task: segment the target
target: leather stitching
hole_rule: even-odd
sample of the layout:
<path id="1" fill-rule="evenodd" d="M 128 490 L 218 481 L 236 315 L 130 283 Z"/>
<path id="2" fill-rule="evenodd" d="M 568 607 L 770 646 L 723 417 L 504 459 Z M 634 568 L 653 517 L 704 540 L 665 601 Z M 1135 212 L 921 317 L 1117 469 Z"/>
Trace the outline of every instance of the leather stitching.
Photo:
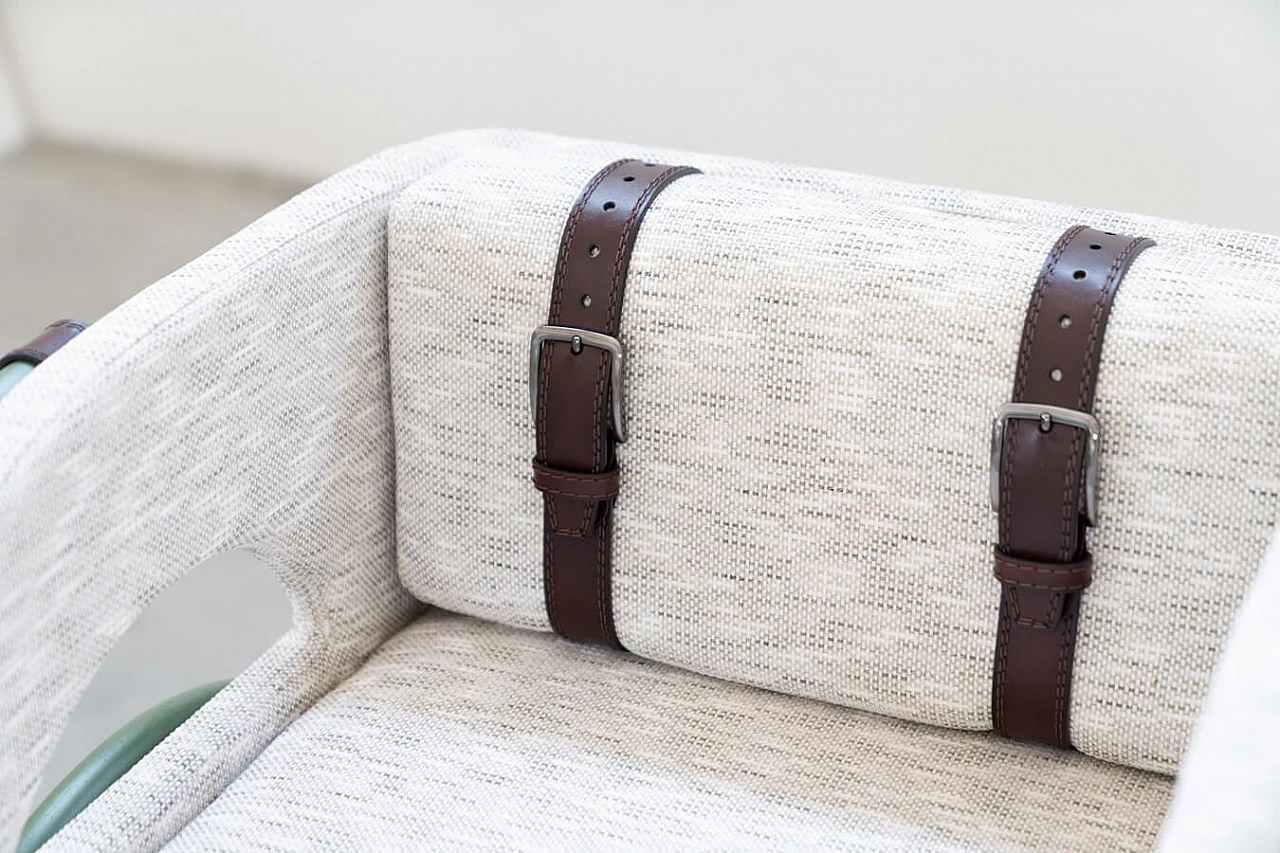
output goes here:
<path id="1" fill-rule="evenodd" d="M 554 569 L 554 535 L 589 536 L 598 510 L 596 583 L 595 596 L 599 609 L 600 623 L 610 642 L 617 646 L 616 635 L 609 612 L 607 549 L 608 544 L 610 505 L 617 493 L 608 496 L 586 495 L 558 488 L 543 488 L 545 483 L 569 486 L 576 483 L 598 487 L 617 472 L 605 474 L 601 470 L 610 460 L 604 458 L 607 436 L 603 428 L 592 432 L 593 474 L 582 475 L 538 470 L 534 484 L 543 491 L 546 516 L 544 531 L 545 561 L 544 571 L 549 613 L 553 626 L 559 631 L 559 620 L 555 610 Z M 641 216 L 654 195 L 674 176 L 695 171 L 684 167 L 668 167 L 652 178 L 639 195 L 622 227 L 615 255 L 604 331 L 613 332 L 616 326 L 626 254 Z M 609 176 L 622 167 L 637 161 L 622 159 L 608 165 L 595 176 L 579 197 L 569 217 L 557 260 L 549 322 L 557 325 L 561 319 L 567 270 L 577 232 L 586 211 Z M 550 342 L 551 351 L 546 354 L 539 379 L 538 450 L 537 464 L 545 459 L 551 378 L 558 347 Z M 602 425 L 608 389 L 607 382 L 610 361 L 607 353 L 598 352 L 592 422 Z M 556 502 L 551 496 L 584 501 L 582 524 L 577 528 L 561 528 Z"/>
<path id="2" fill-rule="evenodd" d="M 584 500 L 602 501 L 616 496 L 618 487 L 618 474 L 617 470 L 596 475 L 577 475 L 551 471 L 543 467 L 535 468 L 534 481 L 535 487 L 545 493 Z M 568 491 L 575 484 L 598 487 L 612 483 L 606 494 L 584 490 Z M 548 480 L 562 485 L 566 488 L 560 489 L 543 483 Z"/>
<path id="3" fill-rule="evenodd" d="M 1012 584 L 1006 583 L 1005 588 L 1012 604 L 1011 610 L 1014 622 L 1020 625 L 1042 629 L 1050 629 L 1054 626 L 1059 596 L 1057 592 L 1050 597 L 1047 614 L 1044 620 L 1040 620 L 1027 616 L 1022 615 L 1021 601 L 1018 592 L 1020 587 L 1043 589 L 1034 585 L 1026 584 Z"/>
<path id="4" fill-rule="evenodd" d="M 564 281 L 570 252 L 583 214 L 594 193 L 607 177 L 628 161 L 624 159 L 613 162 L 598 173 L 579 197 L 570 216 L 562 242 L 553 285 L 552 305 L 549 318 L 552 323 L 559 323 L 564 291 Z M 552 369 L 551 364 L 555 356 L 557 343 L 563 342 L 545 344 L 552 348 L 544 360 L 540 385 L 538 434 L 540 439 L 539 456 L 543 458 L 546 430 L 546 422 Z M 592 505 L 584 507 L 583 517 L 577 528 L 560 528 L 557 522 L 557 513 L 553 502 L 548 500 L 551 506 L 552 527 L 573 531 L 588 531 L 590 526 Z M 599 408 L 597 404 L 595 416 L 598 422 Z M 583 532 L 576 535 L 587 535 Z"/>
<path id="5" fill-rule="evenodd" d="M 536 489 L 544 493 L 574 499 L 595 502 L 599 502 L 611 499 L 617 495 L 616 490 L 604 495 L 597 494 L 580 491 L 575 492 L 558 489 L 535 484 Z"/>
<path id="6" fill-rule="evenodd" d="M 1066 675 L 1070 657 L 1070 652 L 1073 647 L 1076 624 L 1076 616 L 1071 610 L 1071 604 L 1069 601 L 1063 616 L 1065 623 L 1059 653 L 1058 668 L 1055 695 L 1055 712 L 1054 717 L 1055 735 L 1059 744 L 1064 747 L 1070 745 L 1065 736 L 1065 719 L 1067 708 L 1067 696 L 1068 684 Z"/>
<path id="7" fill-rule="evenodd" d="M 1058 575 L 1073 574 L 1079 571 L 1079 568 L 1065 568 L 1059 569 L 1035 566 L 1027 563 L 1002 557 L 997 557 L 997 563 L 1002 562 L 1012 566 L 1015 566 L 1021 570 L 1038 574 Z M 1072 566 L 1078 566 L 1078 563 L 1073 563 Z"/>
<path id="8" fill-rule="evenodd" d="M 589 183 L 578 199 L 571 213 L 562 242 L 553 281 L 554 289 L 550 314 L 550 322 L 554 324 L 558 323 L 563 299 L 563 284 L 570 251 L 583 213 L 596 190 L 605 179 L 624 164 L 631 161 L 620 159 L 604 167 Z"/>
<path id="9" fill-rule="evenodd" d="M 1099 290 L 1092 309 L 1090 330 L 1084 347 L 1085 359 L 1082 367 L 1075 408 L 1081 410 L 1086 407 L 1092 389 L 1095 352 L 1100 348 L 1099 339 L 1103 318 L 1119 274 L 1134 249 L 1145 240 L 1141 237 L 1132 239 L 1114 258 Z M 1062 560 L 1069 560 L 1075 548 L 1076 517 L 1078 500 L 1075 492 L 1080 480 L 1079 468 L 1083 451 L 1084 437 L 1081 430 L 1074 430 L 1070 460 L 1064 473 L 1063 524 L 1060 551 Z"/>
<path id="10" fill-rule="evenodd" d="M 570 215 L 553 279 L 552 305 L 550 311 L 549 320 L 553 325 L 559 322 L 563 297 L 565 272 L 571 247 L 583 213 L 597 187 L 604 181 L 606 177 L 627 161 L 619 160 L 607 166 L 598 173 L 579 197 Z M 541 386 L 539 405 L 539 438 L 545 437 L 546 417 L 546 397 L 549 393 L 551 355 L 549 354 L 542 369 Z M 554 352 L 555 343 L 549 343 L 545 345 L 552 347 Z"/>
<path id="11" fill-rule="evenodd" d="M 1031 303 L 1024 326 L 1022 346 L 1019 359 L 1014 397 L 1015 401 L 1022 401 L 1028 377 L 1028 372 L 1040 309 L 1051 278 L 1066 248 L 1071 242 L 1086 226 L 1077 225 L 1067 229 L 1055 244 L 1036 283 Z"/>
<path id="12" fill-rule="evenodd" d="M 615 252 L 608 304 L 605 317 L 605 328 L 611 331 L 616 330 L 619 320 L 616 314 L 622 287 L 623 268 L 627 247 L 633 241 L 637 221 L 641 213 L 666 180 L 683 167 L 668 167 L 650 180 L 638 196 L 621 229 Z M 597 532 L 596 590 L 601 626 L 612 644 L 618 644 L 608 609 L 606 590 L 608 579 L 607 551 L 609 514 L 607 506 L 601 514 L 600 528 Z M 609 363 L 607 357 L 601 359 L 597 372 L 593 409 L 593 423 L 602 423 Z M 596 429 L 593 433 L 593 458 L 597 461 L 592 470 L 598 471 L 608 460 L 603 459 L 602 430 Z"/>
<path id="13" fill-rule="evenodd" d="M 632 243 L 637 221 L 640 214 L 668 178 L 685 167 L 668 167 L 651 179 L 638 196 L 620 231 L 618 243 L 615 250 L 613 270 L 610 285 L 609 301 L 605 316 L 605 329 L 615 331 L 620 319 L 616 316 L 618 303 L 622 288 L 623 265 L 628 245 Z M 609 366 L 607 358 L 601 360 L 597 373 L 597 384 L 593 414 L 596 424 L 601 422 L 606 391 L 606 380 Z M 599 461 L 603 455 L 598 431 L 593 437 L 593 456 Z M 606 463 L 600 462 L 597 468 Z"/>
<path id="14" fill-rule="evenodd" d="M 1084 230 L 1084 226 L 1077 225 L 1068 229 L 1055 244 L 1036 282 L 1025 323 L 1015 382 L 1014 401 L 1022 401 L 1028 380 L 1029 368 L 1040 309 L 1051 279 L 1061 258 L 1072 239 Z M 1003 550 L 1010 550 L 1011 528 L 1011 501 L 1005 500 L 1012 488 L 1013 471 L 1017 460 L 1017 440 L 1018 428 L 1016 424 L 1008 431 L 1008 441 L 1005 470 L 1002 474 L 1002 494 L 1000 504 L 1001 543 Z"/>
<path id="15" fill-rule="evenodd" d="M 563 279 L 571 245 L 586 205 L 595 189 L 611 173 L 626 161 L 619 160 L 602 169 L 579 196 L 570 215 L 553 279 L 552 303 L 548 318 L 552 324 L 559 320 L 563 296 Z M 554 538 L 559 528 L 554 501 L 544 496 L 544 584 L 549 621 L 558 633 L 561 627 L 556 607 Z M 547 413 L 550 389 L 551 363 L 555 353 L 554 344 L 547 344 L 552 348 L 543 360 L 539 385 L 539 406 L 536 433 L 539 458 L 545 458 Z"/>
<path id="16" fill-rule="evenodd" d="M 597 502 L 594 498 L 585 499 L 589 501 L 586 506 L 583 522 L 575 526 L 562 525 L 559 521 L 555 500 L 548 498 L 546 500 L 549 512 L 551 528 L 559 535 L 575 538 L 585 538 L 590 532 L 591 512 Z M 566 495 L 571 498 L 583 499 L 576 495 Z"/>
<path id="17" fill-rule="evenodd" d="M 601 519 L 599 534 L 597 538 L 597 580 L 596 596 L 599 608 L 600 624 L 603 628 L 606 638 L 611 645 L 618 645 L 615 629 L 610 613 L 608 590 L 607 585 L 609 581 L 607 556 L 606 552 L 610 520 L 610 513 L 606 510 Z"/>
<path id="18" fill-rule="evenodd" d="M 1085 350 L 1085 360 L 1081 374 L 1076 409 L 1084 409 L 1091 395 L 1094 368 L 1093 364 L 1098 348 L 1098 341 L 1102 318 L 1120 273 L 1137 247 L 1146 241 L 1146 238 L 1138 237 L 1132 239 L 1113 260 L 1093 308 L 1091 327 Z"/>
<path id="19" fill-rule="evenodd" d="M 1077 225 L 1068 229 L 1056 242 L 1036 282 L 1031 304 L 1024 327 L 1015 383 L 1014 401 L 1021 401 L 1025 390 L 1032 345 L 1040 309 L 1049 281 L 1067 246 L 1085 227 Z M 1004 734 L 1004 706 L 1006 699 L 1008 642 L 1011 628 L 1010 620 L 1021 622 L 1016 589 L 1005 587 L 1004 592 L 1011 606 L 1001 608 L 999 624 L 999 648 L 994 707 L 998 721 L 998 730 Z M 1009 496 L 1012 490 L 1013 472 L 1017 457 L 1017 430 L 1015 426 L 1007 431 L 1006 463 L 1002 472 L 999 523 L 999 536 L 1002 549 L 1009 550 L 1011 537 L 1011 510 Z"/>
<path id="20" fill-rule="evenodd" d="M 1072 429 L 1071 453 L 1064 475 L 1062 505 L 1062 536 L 1060 544 L 1059 559 L 1063 562 L 1071 561 L 1075 549 L 1073 538 L 1077 525 L 1076 516 L 1078 512 L 1078 496 L 1076 492 L 1080 479 L 1079 472 L 1080 459 L 1083 446 L 1083 430 Z"/>
<path id="21" fill-rule="evenodd" d="M 614 329 L 618 320 L 616 316 L 623 262 L 627 245 L 632 241 L 636 221 L 640 213 L 666 180 L 677 172 L 684 171 L 688 167 L 668 167 L 650 180 L 635 202 L 621 231 L 615 255 L 615 260 L 611 284 L 610 300 L 606 313 L 606 328 Z"/>
<path id="22" fill-rule="evenodd" d="M 542 478 L 562 480 L 570 482 L 591 483 L 601 482 L 610 478 L 616 476 L 616 472 L 604 472 L 594 475 L 576 475 L 549 471 L 544 469 L 537 472 L 537 476 Z"/>
<path id="23" fill-rule="evenodd" d="M 1061 584 L 1055 585 L 1008 581 L 1002 578 L 997 578 L 1003 583 L 1020 588 L 1024 588 L 1055 592 L 1068 592 L 1086 589 L 1088 585 L 1080 584 L 1073 584 L 1069 585 Z M 1039 624 L 1029 621 L 1025 624 Z M 1052 622 L 1052 614 L 1049 621 Z M 1050 627 L 1048 624 L 1042 627 Z"/>
<path id="24" fill-rule="evenodd" d="M 544 583 L 545 595 L 550 624 L 555 631 L 560 632 L 560 626 L 556 606 L 555 586 L 553 528 L 549 518 L 544 518 Z M 544 507 L 548 516 L 550 512 L 551 500 L 544 498 Z"/>
<path id="25" fill-rule="evenodd" d="M 993 715 L 997 731 L 1007 733 L 1004 704 L 1007 697 L 1009 642 L 1013 623 L 1046 628 L 1061 620 L 1055 688 L 1054 734 L 1059 746 L 1070 746 L 1066 729 L 1070 686 L 1069 673 L 1078 623 L 1077 609 L 1083 587 L 1008 581 L 1000 575 L 1002 558 L 1009 569 L 1048 579 L 1081 573 L 1081 567 L 1032 566 L 997 554 L 997 577 L 1003 582 L 994 688 Z M 1121 276 L 1136 252 L 1150 243 L 1143 237 L 1132 238 L 1112 260 L 1092 307 L 1091 323 L 1084 354 L 1075 408 L 1084 411 L 1090 402 L 1096 379 L 1094 373 L 1099 356 L 1101 333 L 1111 298 Z M 1024 402 L 1041 310 L 1057 269 L 1070 243 L 1086 228 L 1073 225 L 1055 244 L 1038 278 L 1025 323 L 1015 382 L 1014 401 Z M 1059 560 L 1064 563 L 1076 554 L 1079 532 L 1077 487 L 1086 438 L 1081 431 L 1073 431 L 1063 487 L 1063 521 Z M 1012 538 L 1012 494 L 1020 428 L 1008 429 L 1005 439 L 1006 462 L 1001 473 L 1001 508 L 998 533 L 1001 550 L 1009 550 Z M 1023 615 L 1018 588 L 1038 589 L 1050 593 L 1044 623 Z"/>
<path id="26" fill-rule="evenodd" d="M 1019 588 L 1037 589 L 1052 592 L 1066 592 L 1086 589 L 1090 582 L 1081 582 L 1073 584 L 1057 583 L 1053 584 L 1047 583 L 1040 584 L 1014 579 L 1002 574 L 1001 568 L 1002 564 L 1036 575 L 1046 575 L 1050 577 L 1077 575 L 1081 572 L 1080 563 L 1075 564 L 1070 568 L 1058 569 L 1034 566 L 997 556 L 995 569 L 993 573 L 997 580 L 1006 585 L 1015 592 Z M 1057 606 L 1051 606 L 1048 622 L 1052 623 Z"/>
<path id="27" fill-rule="evenodd" d="M 1008 587 L 1002 589 L 1002 599 L 1000 609 L 998 651 L 995 678 L 995 700 L 993 704 L 993 712 L 996 730 L 1002 735 L 1006 733 L 1004 718 L 1004 702 L 1010 627 L 1011 623 L 1008 604 Z"/>

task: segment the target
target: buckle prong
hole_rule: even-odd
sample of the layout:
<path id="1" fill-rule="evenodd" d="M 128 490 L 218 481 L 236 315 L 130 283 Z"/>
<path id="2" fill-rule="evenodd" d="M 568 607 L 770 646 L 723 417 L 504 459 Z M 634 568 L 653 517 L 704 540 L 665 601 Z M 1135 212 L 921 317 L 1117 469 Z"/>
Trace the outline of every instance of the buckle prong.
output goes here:
<path id="1" fill-rule="evenodd" d="M 583 346 L 589 346 L 607 351 L 610 355 L 610 401 L 612 429 L 617 442 L 624 443 L 627 438 L 623 413 L 622 385 L 623 350 L 620 342 L 614 337 L 585 329 L 551 325 L 545 325 L 536 329 L 531 335 L 529 366 L 530 407 L 533 418 L 537 419 L 538 403 L 538 377 L 544 343 L 559 341 L 570 343 L 571 352 L 576 355 L 581 353 Z"/>
<path id="2" fill-rule="evenodd" d="M 1096 523 L 1098 462 L 1101 426 L 1098 420 L 1089 413 L 1055 406 L 1021 403 L 1006 403 L 999 408 L 993 423 L 991 442 L 990 483 L 990 500 L 992 509 L 998 512 L 1000 505 L 1000 486 L 1004 449 L 1004 435 L 1007 421 L 1014 419 L 1039 421 L 1040 431 L 1048 433 L 1056 424 L 1085 430 L 1085 459 L 1083 469 L 1083 488 L 1081 498 L 1083 513 L 1091 526 Z"/>

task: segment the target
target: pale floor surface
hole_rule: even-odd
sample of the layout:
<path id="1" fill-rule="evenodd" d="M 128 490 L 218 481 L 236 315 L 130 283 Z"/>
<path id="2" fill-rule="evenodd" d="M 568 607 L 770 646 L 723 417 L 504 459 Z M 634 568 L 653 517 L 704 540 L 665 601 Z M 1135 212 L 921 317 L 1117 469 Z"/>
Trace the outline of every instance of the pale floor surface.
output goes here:
<path id="1" fill-rule="evenodd" d="M 38 143 L 0 163 L 0 352 L 22 344 L 55 318 L 97 319 L 147 285 L 195 257 L 300 191 L 300 185 L 254 175 L 167 164 L 118 154 Z M 44 776 L 41 797 L 104 738 L 133 716 L 178 692 L 240 672 L 289 628 L 291 617 L 288 600 L 265 567 L 245 553 L 217 556 L 164 592 L 120 641 L 83 697 Z"/>

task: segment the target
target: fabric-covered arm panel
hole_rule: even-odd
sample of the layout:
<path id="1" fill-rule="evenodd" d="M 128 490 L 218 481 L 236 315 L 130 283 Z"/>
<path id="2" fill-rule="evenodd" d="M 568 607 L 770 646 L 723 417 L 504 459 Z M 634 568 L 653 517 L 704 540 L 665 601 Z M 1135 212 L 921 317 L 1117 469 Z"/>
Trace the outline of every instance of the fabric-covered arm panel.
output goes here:
<path id="1" fill-rule="evenodd" d="M 1229 850 L 1244 853 L 1280 850 L 1280 748 L 1275 737 L 1280 725 L 1280 606 L 1280 530 L 1235 621 L 1226 649 L 1217 665 L 1211 687 L 1184 761 L 1162 836 L 1160 850 L 1169 853 L 1182 851 Z"/>
<path id="2" fill-rule="evenodd" d="M 407 618 L 416 606 L 396 581 L 385 299 L 386 212 L 396 193 L 447 157 L 448 146 L 428 142 L 387 152 L 310 190 L 117 309 L 41 368 L 0 405 L 0 641 L 0 849 L 11 848 L 57 738 L 84 688 L 113 644 L 160 590 L 214 553 L 243 547 L 269 563 L 294 602 L 296 628 L 204 712 L 209 718 L 235 707 L 234 724 L 208 727 L 200 741 L 166 761 L 163 746 L 56 839 L 112 846 L 111 802 L 141 785 L 160 791 L 143 835 L 155 845 L 211 797 L 295 714 L 349 671 Z"/>

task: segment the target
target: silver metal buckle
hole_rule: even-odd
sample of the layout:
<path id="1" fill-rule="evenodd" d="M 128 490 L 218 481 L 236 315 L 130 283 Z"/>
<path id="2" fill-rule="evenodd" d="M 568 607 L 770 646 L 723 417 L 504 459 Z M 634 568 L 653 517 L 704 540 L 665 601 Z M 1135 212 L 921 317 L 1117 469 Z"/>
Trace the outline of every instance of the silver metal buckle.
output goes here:
<path id="1" fill-rule="evenodd" d="M 622 392 L 622 377 L 623 351 L 620 342 L 614 337 L 585 329 L 550 325 L 545 325 L 536 329 L 531 336 L 529 370 L 530 407 L 533 418 L 537 419 L 538 389 L 538 377 L 543 344 L 547 342 L 558 341 L 571 343 L 574 354 L 580 353 L 583 345 L 608 351 L 611 355 L 610 391 L 612 427 L 616 440 L 621 443 L 627 440 L 623 415 Z"/>
<path id="2" fill-rule="evenodd" d="M 1099 444 L 1101 427 L 1098 420 L 1086 412 L 1045 405 L 1018 403 L 1006 403 L 999 408 L 993 424 L 991 443 L 990 482 L 990 501 L 993 510 L 998 512 L 1000 503 L 1000 482 L 1003 459 L 1005 423 L 1011 419 L 1039 420 L 1041 430 L 1047 432 L 1057 424 L 1086 430 L 1086 444 L 1084 470 L 1084 487 L 1082 497 L 1084 514 L 1091 526 L 1095 524 L 1096 514 Z"/>

